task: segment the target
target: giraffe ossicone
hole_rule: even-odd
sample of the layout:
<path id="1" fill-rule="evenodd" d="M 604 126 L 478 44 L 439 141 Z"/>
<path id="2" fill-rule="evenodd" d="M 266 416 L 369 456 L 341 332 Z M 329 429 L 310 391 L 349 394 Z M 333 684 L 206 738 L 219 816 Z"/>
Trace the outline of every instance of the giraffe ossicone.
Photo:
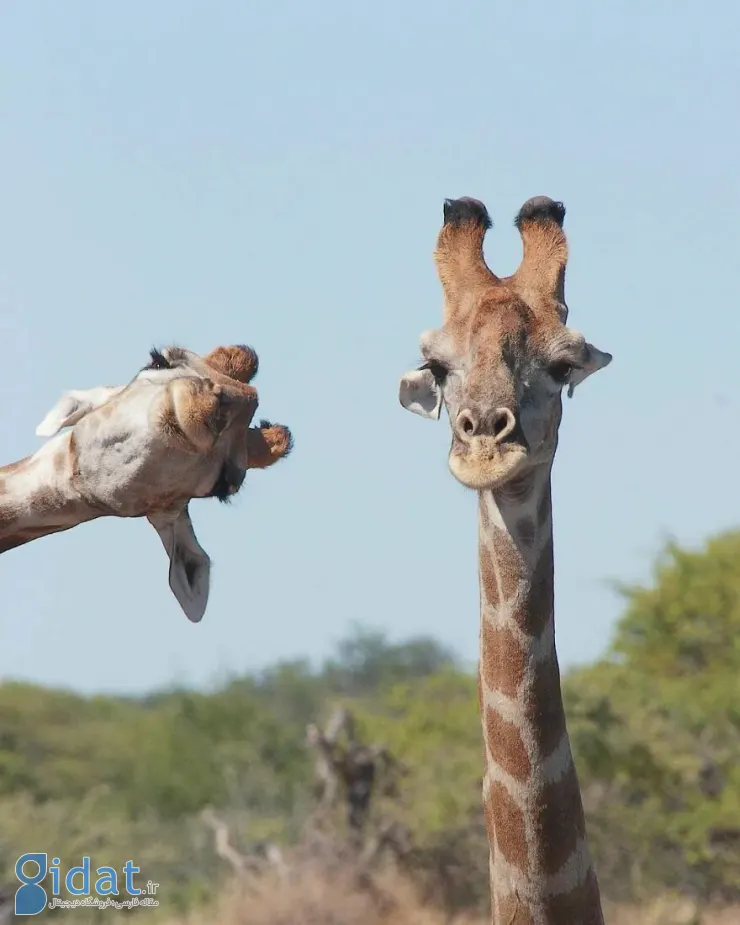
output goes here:
<path id="1" fill-rule="evenodd" d="M 443 222 L 434 256 L 444 296 L 443 325 L 420 335 L 423 364 L 400 379 L 399 400 L 405 409 L 436 420 L 446 408 L 453 433 L 447 464 L 457 480 L 479 494 L 479 584 L 481 611 L 479 689 L 485 760 L 483 798 L 490 853 L 492 915 L 495 925 L 603 925 L 599 888 L 589 852 L 580 790 L 566 727 L 555 642 L 551 471 L 556 453 L 564 387 L 570 392 L 613 359 L 566 325 L 568 312 L 563 291 L 567 254 L 563 204 L 543 196 L 525 202 L 514 221 L 523 241 L 523 260 L 513 276 L 498 278 L 483 259 L 483 238 L 492 224 L 483 202 L 469 198 L 445 201 Z"/>
<path id="2" fill-rule="evenodd" d="M 266 469 L 290 453 L 293 439 L 287 426 L 261 421 L 259 427 L 250 426 L 258 406 L 257 390 L 249 384 L 259 368 L 257 355 L 249 346 L 220 346 L 205 357 L 175 346 L 151 351 L 149 361 L 127 385 L 67 391 L 36 428 L 37 435 L 50 438 L 34 455 L 0 468 L 0 553 L 101 517 L 147 518 L 158 534 L 170 560 L 169 584 L 180 606 L 193 623 L 203 619 L 210 590 L 210 559 L 197 541 L 188 505 L 193 498 L 216 498 L 226 502 L 239 491 L 248 469 Z"/>

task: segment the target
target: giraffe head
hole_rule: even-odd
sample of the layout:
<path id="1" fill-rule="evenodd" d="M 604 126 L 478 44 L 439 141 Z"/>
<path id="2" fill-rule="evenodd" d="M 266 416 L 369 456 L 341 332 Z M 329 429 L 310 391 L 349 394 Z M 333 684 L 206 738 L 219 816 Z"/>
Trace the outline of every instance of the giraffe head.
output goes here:
<path id="1" fill-rule="evenodd" d="M 488 267 L 483 256 L 483 239 L 492 222 L 483 203 L 470 198 L 444 201 L 444 220 L 434 256 L 444 295 L 444 318 L 442 327 L 424 332 L 420 340 L 423 365 L 402 377 L 399 396 L 402 405 L 411 412 L 436 419 L 445 405 L 453 434 L 448 467 L 461 484 L 476 490 L 497 489 L 535 467 L 553 462 L 562 410 L 561 393 L 565 385 L 569 391 L 612 360 L 566 324 L 568 311 L 563 292 L 568 249 L 563 228 L 565 206 L 546 197 L 536 197 L 523 204 L 515 222 L 523 241 L 523 258 L 515 274 L 499 279 Z"/>
<path id="2" fill-rule="evenodd" d="M 215 496 L 224 502 L 241 487 L 247 468 L 266 468 L 288 454 L 293 444 L 289 429 L 263 421 L 258 429 L 249 427 L 258 405 L 257 391 L 249 384 L 258 370 L 258 355 L 247 346 L 218 347 L 204 358 L 185 348 L 171 346 L 162 350 L 151 349 L 149 361 L 127 385 L 68 391 L 46 416 L 36 430 L 38 436 L 52 437 L 64 428 L 72 427 L 77 454 L 100 455 L 99 445 L 125 447 L 123 456 L 135 458 L 138 470 L 158 466 L 159 479 L 137 479 L 136 491 L 127 483 L 122 508 L 137 507 L 147 513 L 153 509 L 163 509 L 169 496 L 161 490 L 169 472 L 179 482 L 172 487 L 180 500 L 202 496 Z M 125 466 L 120 466 L 118 474 L 123 478 Z M 96 473 L 88 472 L 88 479 L 94 481 Z"/>
<path id="3" fill-rule="evenodd" d="M 250 426 L 258 405 L 256 389 L 248 384 L 257 372 L 258 357 L 250 347 L 219 347 L 205 357 L 179 347 L 152 350 L 149 361 L 127 385 L 67 392 L 38 426 L 37 435 L 53 438 L 32 457 L 0 470 L 0 552 L 101 516 L 146 517 L 157 531 L 170 559 L 170 586 L 189 619 L 197 623 L 204 615 L 209 593 L 210 560 L 196 539 L 188 508 L 192 497 L 215 497 L 225 502 L 240 489 L 248 469 L 269 467 L 290 453 L 293 441 L 288 428 L 262 421 L 259 427 Z"/>

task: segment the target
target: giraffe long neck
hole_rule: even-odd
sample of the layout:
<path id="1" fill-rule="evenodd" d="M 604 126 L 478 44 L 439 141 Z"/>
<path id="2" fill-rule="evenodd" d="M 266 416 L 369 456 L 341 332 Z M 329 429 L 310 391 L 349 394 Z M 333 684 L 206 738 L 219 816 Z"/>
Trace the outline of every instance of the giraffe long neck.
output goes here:
<path id="1" fill-rule="evenodd" d="M 105 512 L 96 510 L 72 489 L 73 463 L 69 434 L 49 442 L 33 456 L 0 468 L 0 553 L 4 552 L 44 536 L 69 529 L 77 524 L 94 519 Z"/>
<path id="2" fill-rule="evenodd" d="M 489 844 L 492 909 L 494 925 L 604 925 L 599 890 L 588 847 L 580 789 L 566 728 L 554 634 L 554 581 L 550 470 L 533 475 L 504 494 L 485 491 L 479 495 L 479 554 L 481 605 L 479 688 L 485 750 L 484 806 Z"/>

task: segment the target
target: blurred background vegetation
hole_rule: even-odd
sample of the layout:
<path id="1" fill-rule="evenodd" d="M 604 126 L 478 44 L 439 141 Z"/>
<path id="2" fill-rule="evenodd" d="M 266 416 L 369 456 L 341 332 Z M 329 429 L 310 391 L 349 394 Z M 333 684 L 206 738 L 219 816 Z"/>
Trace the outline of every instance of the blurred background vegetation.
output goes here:
<path id="1" fill-rule="evenodd" d="M 158 918 L 205 914 L 233 872 L 219 855 L 201 812 L 208 806 L 227 822 L 235 848 L 246 856 L 267 840 L 290 852 L 316 802 L 314 759 L 307 746 L 306 725 L 324 723 L 338 704 L 352 709 L 359 740 L 382 744 L 404 767 L 400 783 L 372 804 L 374 818 L 393 819 L 409 834 L 417 874 L 426 866 L 436 880 L 440 855 L 454 856 L 457 889 L 448 914 L 485 914 L 487 853 L 480 810 L 482 755 L 474 672 L 430 638 L 391 644 L 382 634 L 357 628 L 322 666 L 292 661 L 234 680 L 209 693 L 170 689 L 142 698 L 90 697 L 18 683 L 0 685 L 0 885 L 12 898 L 15 858 L 26 851 L 53 851 L 69 866 L 90 853 L 94 865 L 121 865 L 132 857 L 145 878 L 160 883 Z M 668 895 L 683 897 L 693 910 L 726 909 L 740 922 L 740 531 L 719 535 L 697 551 L 666 546 L 646 587 L 618 587 L 625 604 L 612 644 L 601 660 L 568 673 L 564 679 L 566 706 L 600 880 L 607 899 L 647 906 Z M 261 918 L 239 899 L 240 922 L 283 922 L 279 915 Z M 317 913 L 316 923 L 350 921 L 346 895 L 344 913 Z M 286 920 L 300 922 L 294 910 Z"/>

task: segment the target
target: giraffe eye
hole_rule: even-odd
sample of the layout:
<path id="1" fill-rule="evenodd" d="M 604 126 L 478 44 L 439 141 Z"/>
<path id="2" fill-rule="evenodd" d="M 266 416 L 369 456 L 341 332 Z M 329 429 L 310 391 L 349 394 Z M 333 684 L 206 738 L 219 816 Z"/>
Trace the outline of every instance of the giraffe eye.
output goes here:
<path id="1" fill-rule="evenodd" d="M 420 369 L 428 369 L 434 378 L 436 383 L 439 385 L 443 384 L 448 374 L 447 368 L 441 364 L 435 361 L 429 361 L 420 367 Z"/>
<path id="2" fill-rule="evenodd" d="M 146 368 L 155 370 L 168 369 L 172 368 L 169 361 L 160 351 L 153 347 L 150 353 L 150 361 Z"/>
<path id="3" fill-rule="evenodd" d="M 552 364 L 547 368 L 550 375 L 558 384 L 563 385 L 567 382 L 574 368 L 572 364 L 565 362 L 557 362 Z"/>

